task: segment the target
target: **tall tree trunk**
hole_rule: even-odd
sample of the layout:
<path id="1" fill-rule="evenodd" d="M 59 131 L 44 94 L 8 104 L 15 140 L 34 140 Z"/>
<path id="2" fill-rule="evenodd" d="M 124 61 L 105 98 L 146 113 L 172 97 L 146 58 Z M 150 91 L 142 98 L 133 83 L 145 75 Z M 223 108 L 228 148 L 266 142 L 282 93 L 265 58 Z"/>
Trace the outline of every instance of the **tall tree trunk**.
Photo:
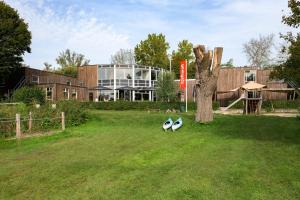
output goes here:
<path id="1" fill-rule="evenodd" d="M 223 47 L 215 47 L 214 51 L 210 50 L 206 52 L 204 45 L 199 45 L 193 49 L 196 59 L 196 92 L 197 96 L 196 99 L 197 105 L 197 109 L 195 117 L 195 121 L 198 122 L 205 123 L 213 121 L 213 117 L 212 98 L 215 91 L 217 87 L 217 82 L 220 69 L 223 50 Z"/>

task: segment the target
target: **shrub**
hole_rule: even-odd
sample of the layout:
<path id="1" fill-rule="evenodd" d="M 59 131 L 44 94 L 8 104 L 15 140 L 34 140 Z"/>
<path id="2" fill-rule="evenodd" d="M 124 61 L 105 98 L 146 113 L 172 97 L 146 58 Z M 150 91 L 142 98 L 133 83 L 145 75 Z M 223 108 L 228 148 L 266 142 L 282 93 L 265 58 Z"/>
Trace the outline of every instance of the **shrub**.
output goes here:
<path id="1" fill-rule="evenodd" d="M 162 110 L 164 111 L 170 109 L 180 110 L 181 106 L 185 107 L 185 102 L 151 102 L 147 101 L 143 102 L 135 101 L 137 102 L 123 101 L 112 102 L 114 101 L 110 102 L 91 102 L 83 103 L 86 107 L 91 109 L 110 110 L 139 110 L 143 111 L 150 110 Z M 196 109 L 196 103 L 192 102 L 188 102 L 188 110 L 191 111 L 195 111 Z M 213 102 L 213 109 L 215 110 L 219 108 L 219 103 L 217 102 Z"/>
<path id="2" fill-rule="evenodd" d="M 17 105 L 9 106 L 0 106 L 0 137 L 15 136 L 15 117 L 16 113 L 21 113 L 21 128 L 24 133 L 28 132 L 28 124 L 29 112 L 31 112 L 33 121 L 32 124 L 32 132 L 49 130 L 59 128 L 61 127 L 61 112 L 65 112 L 65 123 L 66 127 L 75 126 L 79 125 L 83 123 L 87 120 L 87 113 L 85 108 L 83 104 L 79 102 L 73 101 L 62 101 L 57 103 L 57 109 L 52 108 L 52 103 L 46 103 L 39 108 L 37 108 L 33 105 L 28 105 L 21 103 Z M 6 119 L 11 119 L 9 123 L 2 121 L 6 121 Z"/>
<path id="3" fill-rule="evenodd" d="M 86 122 L 88 118 L 88 115 L 85 106 L 81 102 L 77 101 L 61 101 L 57 103 L 58 107 L 57 107 L 60 112 L 65 112 L 66 120 L 66 126 L 76 126 Z"/>
<path id="4" fill-rule="evenodd" d="M 45 102 L 45 95 L 44 91 L 40 88 L 36 87 L 28 87 L 26 86 L 19 89 L 14 92 L 12 98 L 13 96 L 13 101 L 18 102 L 22 102 L 28 105 L 29 104 L 35 103 L 44 104 Z"/>

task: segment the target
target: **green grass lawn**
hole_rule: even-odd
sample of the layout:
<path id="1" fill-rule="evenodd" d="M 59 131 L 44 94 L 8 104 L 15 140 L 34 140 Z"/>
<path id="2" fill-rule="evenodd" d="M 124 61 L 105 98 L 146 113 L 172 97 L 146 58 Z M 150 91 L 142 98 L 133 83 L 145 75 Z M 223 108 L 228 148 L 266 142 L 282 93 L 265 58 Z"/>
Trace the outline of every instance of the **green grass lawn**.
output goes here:
<path id="1" fill-rule="evenodd" d="M 149 199 L 247 199 L 300 199 L 300 121 L 294 118 L 242 116 L 216 116 L 215 121 L 207 126 L 193 123 L 193 114 L 183 114 L 184 127 L 175 133 L 163 132 L 161 128 L 162 123 L 168 118 L 169 114 L 126 111 L 122 112 L 110 111 L 92 111 L 92 119 L 87 124 L 69 129 L 60 134 L 38 138 L 33 138 L 20 141 L 0 141 L 0 199 L 136 199 L 140 200 Z M 175 118 L 180 114 L 170 114 Z"/>

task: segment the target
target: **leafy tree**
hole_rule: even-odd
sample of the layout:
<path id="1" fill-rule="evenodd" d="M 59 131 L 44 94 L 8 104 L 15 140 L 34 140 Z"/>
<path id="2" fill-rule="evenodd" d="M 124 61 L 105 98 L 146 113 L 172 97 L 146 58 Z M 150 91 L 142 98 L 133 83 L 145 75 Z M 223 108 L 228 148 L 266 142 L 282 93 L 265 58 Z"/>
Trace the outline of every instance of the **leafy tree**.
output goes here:
<path id="1" fill-rule="evenodd" d="M 158 86 L 156 92 L 159 100 L 162 101 L 167 102 L 174 101 L 176 98 L 176 84 L 174 80 L 174 73 L 168 72 L 163 72 L 162 74 L 161 72 L 158 78 L 158 83 L 157 81 Z"/>
<path id="2" fill-rule="evenodd" d="M 227 62 L 221 65 L 221 67 L 227 67 L 231 68 L 234 67 L 233 60 L 233 58 L 230 58 Z"/>
<path id="3" fill-rule="evenodd" d="M 27 25 L 21 17 L 20 19 L 18 12 L 2 1 L 0 1 L 0 82 L 5 83 L 10 74 L 17 70 L 21 67 L 23 60 L 22 56 L 23 56 L 25 52 L 31 53 L 30 47 L 31 41 L 31 34 L 29 30 Z"/>
<path id="4" fill-rule="evenodd" d="M 130 49 L 130 50 L 121 49 L 113 55 L 111 57 L 111 63 L 114 64 L 135 64 L 134 52 Z"/>
<path id="5" fill-rule="evenodd" d="M 44 71 L 49 71 L 47 72 L 53 71 L 52 66 L 52 65 L 46 62 L 42 63 L 44 64 Z"/>
<path id="6" fill-rule="evenodd" d="M 272 48 L 274 45 L 274 34 L 269 34 L 271 35 L 263 36 L 260 35 L 258 39 L 253 38 L 248 42 L 243 45 L 244 51 L 247 57 L 250 64 L 256 67 L 263 67 L 268 65 L 270 61 L 270 57 L 272 52 Z"/>
<path id="7" fill-rule="evenodd" d="M 12 99 L 16 102 L 22 102 L 26 104 L 36 103 L 43 104 L 45 101 L 45 93 L 41 88 L 35 87 L 29 87 L 25 86 L 17 90 L 13 93 Z"/>
<path id="8" fill-rule="evenodd" d="M 185 60 L 187 60 L 188 64 L 187 74 L 188 78 L 194 78 L 195 74 L 195 61 L 194 63 L 195 58 L 193 52 L 193 44 L 191 43 L 187 40 L 182 40 L 182 41 L 178 43 L 178 47 L 177 51 L 173 51 L 172 54 L 172 70 L 175 74 L 175 77 L 178 79 L 180 75 L 180 61 Z"/>
<path id="9" fill-rule="evenodd" d="M 169 43 L 167 43 L 164 35 L 162 34 L 156 35 L 158 34 L 149 34 L 147 39 L 143 41 L 142 41 L 136 46 L 134 51 L 135 53 L 135 59 L 137 64 L 139 64 L 149 66 L 153 66 L 162 68 L 167 69 L 169 65 L 168 62 L 169 64 L 167 53 L 168 48 L 169 50 Z"/>
<path id="10" fill-rule="evenodd" d="M 298 0 L 289 0 L 288 3 L 288 7 L 290 8 L 290 12 L 289 15 L 284 15 L 282 18 L 282 22 L 287 25 L 296 28 L 298 28 L 300 24 L 300 1 Z"/>
<path id="11" fill-rule="evenodd" d="M 275 67 L 275 68 L 274 72 L 273 70 L 270 77 L 274 79 L 290 79 L 300 84 L 300 35 L 298 32 L 297 36 L 292 36 L 294 35 L 290 32 L 285 35 L 286 36 L 281 35 L 289 44 L 289 46 L 285 47 L 282 49 L 282 53 L 286 53 L 288 56 L 287 60 L 284 62 Z M 294 28 L 298 28 L 300 24 L 300 1 L 294 0 L 289 0 L 288 5 L 290 11 L 289 15 L 286 15 L 282 17 L 282 22 L 285 24 Z"/>
<path id="12" fill-rule="evenodd" d="M 77 76 L 77 67 L 89 64 L 89 60 L 85 59 L 85 57 L 83 54 L 79 54 L 75 52 L 68 49 L 64 51 L 60 53 L 60 54 L 56 60 L 57 64 L 60 65 L 60 69 L 57 70 L 57 72 L 70 76 L 75 77 Z"/>

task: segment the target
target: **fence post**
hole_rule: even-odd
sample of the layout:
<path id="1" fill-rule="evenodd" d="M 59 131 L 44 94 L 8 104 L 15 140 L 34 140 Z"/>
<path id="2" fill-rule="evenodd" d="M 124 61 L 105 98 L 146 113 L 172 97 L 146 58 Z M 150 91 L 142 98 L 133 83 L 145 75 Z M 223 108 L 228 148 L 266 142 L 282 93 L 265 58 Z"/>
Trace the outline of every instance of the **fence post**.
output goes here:
<path id="1" fill-rule="evenodd" d="M 65 113 L 63 112 L 62 111 L 61 116 L 62 130 L 65 130 Z"/>
<path id="2" fill-rule="evenodd" d="M 20 121 L 21 123 L 20 118 L 20 114 L 17 113 L 16 116 L 16 137 L 17 139 L 21 138 L 21 126 Z"/>
<path id="3" fill-rule="evenodd" d="M 29 112 L 29 115 L 28 128 L 31 133 L 32 127 L 32 112 Z"/>

